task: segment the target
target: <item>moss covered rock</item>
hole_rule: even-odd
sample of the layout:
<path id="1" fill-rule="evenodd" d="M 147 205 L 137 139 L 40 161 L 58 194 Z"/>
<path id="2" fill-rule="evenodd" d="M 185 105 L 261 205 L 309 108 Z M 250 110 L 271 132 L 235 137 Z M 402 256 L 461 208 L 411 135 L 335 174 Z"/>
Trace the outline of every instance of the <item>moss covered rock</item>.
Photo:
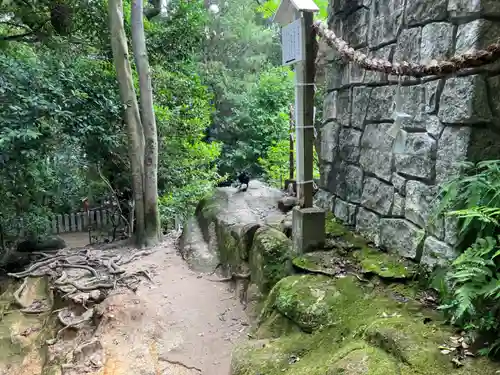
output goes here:
<path id="1" fill-rule="evenodd" d="M 292 245 L 291 240 L 279 230 L 269 227 L 261 227 L 255 231 L 252 247 L 250 253 L 250 260 L 251 280 L 258 286 L 261 293 L 267 294 L 276 283 L 283 278 L 291 274 L 293 270 L 291 262 L 292 257 Z"/>
<path id="2" fill-rule="evenodd" d="M 269 295 L 260 317 L 259 338 L 268 336 L 269 340 L 246 343 L 235 350 L 232 362 L 232 375 L 248 375 L 258 373 L 269 375 L 284 374 L 305 375 L 352 374 L 379 375 L 388 374 L 447 375 L 451 374 L 464 375 L 494 374 L 499 369 L 486 360 L 468 360 L 462 368 L 456 368 L 449 357 L 440 353 L 439 346 L 445 344 L 453 333 L 441 324 L 436 313 L 426 311 L 416 303 L 411 301 L 403 303 L 392 298 L 383 290 L 358 284 L 357 279 L 348 277 L 339 279 L 315 275 L 293 275 L 278 282 Z"/>
<path id="3" fill-rule="evenodd" d="M 370 273 L 375 274 L 383 278 L 394 279 L 406 279 L 414 277 L 417 271 L 416 266 L 409 261 L 395 255 L 376 250 L 369 247 L 363 247 L 361 250 L 355 251 L 353 255 L 360 265 L 362 273 Z"/>

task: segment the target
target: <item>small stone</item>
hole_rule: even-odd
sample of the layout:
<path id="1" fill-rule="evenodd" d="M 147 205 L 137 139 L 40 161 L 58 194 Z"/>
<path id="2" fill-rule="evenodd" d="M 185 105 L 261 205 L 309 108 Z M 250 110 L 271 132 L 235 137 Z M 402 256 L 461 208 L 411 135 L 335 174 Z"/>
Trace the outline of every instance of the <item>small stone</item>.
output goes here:
<path id="1" fill-rule="evenodd" d="M 421 229 L 407 220 L 403 219 L 381 219 L 380 224 L 380 245 L 405 257 L 414 259 L 418 259 L 420 256 L 419 251 L 419 247 L 425 232 Z"/>
<path id="2" fill-rule="evenodd" d="M 486 84 L 483 77 L 478 75 L 471 75 L 473 76 L 458 77 L 447 79 L 445 85 L 441 98 L 439 111 L 438 115 L 441 121 L 446 124 L 472 124 L 491 120 L 492 114 L 488 104 L 488 100 L 486 88 Z"/>
<path id="3" fill-rule="evenodd" d="M 421 263 L 432 267 L 437 265 L 442 266 L 446 266 L 458 256 L 458 253 L 452 247 L 445 243 L 431 236 L 430 236 L 425 239 L 423 249 L 423 254 L 421 259 Z"/>
<path id="4" fill-rule="evenodd" d="M 372 242 L 378 247 L 380 243 L 380 217 L 376 214 L 370 211 L 363 208 L 364 207 L 359 207 L 358 212 L 356 218 L 356 230 L 360 233 L 367 239 Z"/>
<path id="5" fill-rule="evenodd" d="M 363 206 L 383 215 L 388 215 L 390 211 L 393 202 L 394 194 L 394 189 L 392 185 L 386 183 L 379 180 L 375 178 L 367 177 L 364 183 L 364 187 L 361 199 L 361 203 Z"/>

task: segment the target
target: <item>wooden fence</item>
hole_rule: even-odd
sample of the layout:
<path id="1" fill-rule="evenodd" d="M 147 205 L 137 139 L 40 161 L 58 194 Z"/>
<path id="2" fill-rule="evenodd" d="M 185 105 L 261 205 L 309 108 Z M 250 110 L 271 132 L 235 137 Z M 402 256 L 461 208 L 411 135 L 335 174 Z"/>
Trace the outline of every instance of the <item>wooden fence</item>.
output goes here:
<path id="1" fill-rule="evenodd" d="M 50 222 L 48 223 L 47 232 L 54 234 L 58 234 L 76 232 L 84 232 L 89 230 L 89 224 L 92 230 L 106 229 L 110 229 L 114 226 L 120 227 L 125 223 L 116 210 L 112 212 L 108 209 L 102 208 L 97 209 L 92 209 L 87 212 L 82 211 L 68 214 L 60 214 L 50 219 Z M 20 235 L 24 236 L 24 227 L 22 219 L 19 221 Z"/>
<path id="2" fill-rule="evenodd" d="M 92 231 L 107 230 L 111 230 L 115 227 L 120 228 L 127 224 L 125 221 L 116 210 L 111 211 L 105 208 L 99 208 L 97 209 L 92 209 L 87 212 L 82 211 L 68 214 L 60 214 L 50 219 L 47 229 L 47 233 L 55 234 L 85 232 L 89 230 L 89 224 Z M 179 230 L 182 226 L 182 219 L 177 217 L 167 224 L 167 229 L 172 230 Z M 20 238 L 26 234 L 24 228 L 23 221 L 21 218 L 18 224 Z"/>

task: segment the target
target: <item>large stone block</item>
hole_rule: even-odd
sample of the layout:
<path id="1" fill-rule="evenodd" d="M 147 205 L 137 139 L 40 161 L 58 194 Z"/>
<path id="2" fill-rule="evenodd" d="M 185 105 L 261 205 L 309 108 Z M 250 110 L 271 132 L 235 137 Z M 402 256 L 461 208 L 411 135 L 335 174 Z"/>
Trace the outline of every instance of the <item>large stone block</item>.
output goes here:
<path id="1" fill-rule="evenodd" d="M 392 62 L 392 57 L 394 53 L 394 49 L 396 48 L 396 44 L 392 44 L 380 48 L 375 50 L 371 50 L 366 54 L 371 58 L 381 59 L 387 61 Z M 368 83 L 387 81 L 387 74 L 379 72 L 374 71 L 362 70 L 365 72 L 363 78 L 363 82 Z"/>
<path id="2" fill-rule="evenodd" d="M 380 224 L 380 245 L 387 249 L 397 253 L 405 257 L 418 260 L 421 256 L 420 245 L 424 236 L 424 232 L 423 230 L 407 220 L 403 219 L 381 219 Z"/>
<path id="3" fill-rule="evenodd" d="M 267 294 L 276 283 L 276 282 L 292 273 L 293 268 L 290 260 L 292 256 L 292 242 L 285 234 L 276 229 L 266 226 L 258 229 L 255 233 L 249 259 L 252 282 L 256 283 L 261 293 Z"/>
<path id="4" fill-rule="evenodd" d="M 369 48 L 375 48 L 379 46 L 396 40 L 399 30 L 402 25 L 404 9 L 404 0 L 377 0 L 379 1 L 374 1 L 371 7 L 371 22 L 369 36 Z"/>
<path id="5" fill-rule="evenodd" d="M 348 225 L 355 225 L 357 205 L 349 203 L 338 198 L 335 201 L 334 211 L 334 215 L 344 223 Z"/>
<path id="6" fill-rule="evenodd" d="M 436 141 L 426 133 L 412 133 L 400 132 L 400 136 L 395 141 L 395 160 L 396 172 L 415 177 L 431 180 L 434 173 L 434 169 L 436 145 Z"/>
<path id="7" fill-rule="evenodd" d="M 500 130 L 500 76 L 498 75 L 492 77 L 487 80 L 488 89 L 488 93 L 490 97 L 491 108 L 494 118 L 493 120 L 496 128 Z"/>
<path id="8" fill-rule="evenodd" d="M 445 230 L 445 242 L 453 246 L 454 246 L 458 243 L 460 227 L 459 226 L 459 222 L 457 217 L 451 216 L 445 216 L 444 222 Z"/>
<path id="9" fill-rule="evenodd" d="M 443 60 L 450 56 L 453 46 L 453 37 L 454 25 L 446 22 L 436 22 L 425 25 L 422 30 L 420 56 L 421 63 L 428 63 L 434 60 Z"/>
<path id="10" fill-rule="evenodd" d="M 393 205 L 390 213 L 392 217 L 404 217 L 405 205 L 405 198 L 396 192 L 394 195 Z"/>
<path id="11" fill-rule="evenodd" d="M 366 114 L 366 121 L 376 121 L 378 122 L 386 120 L 391 120 L 393 116 L 393 108 L 394 98 L 396 87 L 394 86 L 380 86 L 372 89 L 370 97 Z"/>
<path id="12" fill-rule="evenodd" d="M 430 236 L 425 239 L 423 247 L 423 252 L 421 260 L 421 263 L 427 265 L 431 267 L 438 266 L 445 266 L 452 262 L 458 255 L 458 254 L 453 247 L 431 236 Z"/>
<path id="13" fill-rule="evenodd" d="M 429 186 L 417 181 L 411 180 L 413 181 L 408 181 L 406 188 L 405 213 L 406 218 L 419 226 L 426 229 L 432 234 L 440 239 L 444 239 L 444 225 L 443 218 L 437 215 L 436 209 L 437 205 L 437 201 L 436 199 L 439 189 L 437 186 Z"/>
<path id="14" fill-rule="evenodd" d="M 320 161 L 320 167 L 319 165 L 320 175 L 319 184 L 319 188 L 332 192 L 335 190 L 331 190 L 332 185 L 331 181 L 335 178 L 334 173 L 334 169 L 332 164 L 323 162 Z"/>
<path id="15" fill-rule="evenodd" d="M 459 77 L 447 79 L 441 97 L 439 112 L 438 114 L 440 119 L 443 123 L 456 124 L 470 124 L 486 122 L 492 119 L 492 114 L 488 104 L 488 100 L 485 80 L 482 76 L 476 75 Z"/>
<path id="16" fill-rule="evenodd" d="M 451 176 L 459 172 L 459 163 L 466 160 L 469 147 L 472 128 L 465 126 L 446 126 L 443 130 L 438 142 L 437 149 L 436 172 L 436 184 L 440 184 L 446 181 Z"/>
<path id="17" fill-rule="evenodd" d="M 377 246 L 381 245 L 380 244 L 380 217 L 376 214 L 372 212 L 359 206 L 358 211 L 356 218 L 356 231 L 360 232 L 367 239 L 372 242 Z"/>
<path id="18" fill-rule="evenodd" d="M 389 181 L 391 177 L 391 168 L 393 156 L 392 151 L 392 145 L 393 139 L 387 135 L 387 132 L 391 126 L 391 124 L 381 124 L 368 124 L 361 139 L 360 164 L 365 171 L 373 173 L 384 180 Z"/>
<path id="19" fill-rule="evenodd" d="M 369 9 L 362 7 L 350 14 L 342 21 L 342 32 L 343 38 L 351 47 L 356 48 L 366 45 L 367 41 L 368 34 L 369 28 L 369 19 L 370 13 Z"/>
<path id="20" fill-rule="evenodd" d="M 364 180 L 364 186 L 361 199 L 361 205 L 382 215 L 388 215 L 392 206 L 394 195 L 394 187 L 387 183 L 381 181 L 376 178 L 369 177 Z"/>
<path id="21" fill-rule="evenodd" d="M 428 23 L 432 21 L 441 21 L 446 19 L 447 15 L 447 6 L 448 0 L 434 0 L 430 1 L 426 0 L 408 0 L 406 7 L 406 21 L 410 26 L 420 24 L 424 24 Z"/>
<path id="22" fill-rule="evenodd" d="M 459 26 L 457 31 L 455 51 L 455 55 L 461 55 L 467 53 L 472 53 L 480 49 L 484 49 L 489 45 L 497 42 L 500 35 L 500 23 L 488 21 L 483 19 L 479 19 Z"/>
<path id="23" fill-rule="evenodd" d="M 496 0 L 450 0 L 448 6 L 448 10 L 451 16 L 455 18 L 461 18 L 483 16 L 500 16 L 500 3 Z"/>
<path id="24" fill-rule="evenodd" d="M 332 212 L 335 199 L 335 196 L 330 192 L 323 189 L 321 189 L 315 194 L 314 199 L 314 205 L 320 208 L 321 208 L 327 212 Z"/>
<path id="25" fill-rule="evenodd" d="M 340 132 L 339 141 L 339 152 L 338 154 L 341 159 L 350 162 L 355 163 L 358 161 L 360 152 L 360 140 L 362 135 L 362 131 L 351 128 L 342 128 Z"/>
<path id="26" fill-rule="evenodd" d="M 323 109 L 323 121 L 325 122 L 335 120 L 342 125 L 348 126 L 350 121 L 350 110 L 351 112 L 350 104 L 350 89 L 345 89 L 343 90 L 338 90 L 327 93 L 325 97 Z"/>
<path id="27" fill-rule="evenodd" d="M 419 119 L 421 115 L 425 110 L 425 102 L 426 86 L 422 85 L 412 85 L 410 86 L 404 86 L 401 88 L 402 102 L 401 112 L 411 116 L 411 119 Z"/>
<path id="28" fill-rule="evenodd" d="M 338 196 L 344 200 L 354 203 L 359 203 L 361 198 L 363 183 L 363 171 L 358 167 L 344 163 L 340 163 L 336 168 L 336 172 L 335 191 Z"/>
<path id="29" fill-rule="evenodd" d="M 364 128 L 368 105 L 369 105 L 372 88 L 362 86 L 364 87 L 353 87 L 352 92 L 352 111 L 350 123 L 351 126 L 360 129 Z"/>
<path id="30" fill-rule="evenodd" d="M 404 177 L 399 175 L 395 173 L 393 173 L 391 178 L 391 182 L 393 185 L 396 191 L 403 196 L 405 196 L 406 192 L 406 187 L 407 181 Z"/>
<path id="31" fill-rule="evenodd" d="M 345 71 L 346 63 L 339 58 L 337 58 L 332 61 L 326 63 L 324 68 L 325 72 L 325 85 L 328 92 L 342 88 L 344 78 L 343 77 Z"/>
<path id="32" fill-rule="evenodd" d="M 339 142 L 339 137 L 340 125 L 336 122 L 331 121 L 324 124 L 320 132 L 321 133 L 320 140 L 320 153 L 319 158 L 323 161 L 332 163 L 335 159 L 335 155 L 337 151 Z"/>
<path id="33" fill-rule="evenodd" d="M 403 30 L 398 37 L 397 43 L 394 55 L 394 61 L 400 62 L 404 61 L 418 63 L 420 60 L 420 52 L 422 36 L 422 29 L 418 27 L 417 28 L 407 29 Z"/>

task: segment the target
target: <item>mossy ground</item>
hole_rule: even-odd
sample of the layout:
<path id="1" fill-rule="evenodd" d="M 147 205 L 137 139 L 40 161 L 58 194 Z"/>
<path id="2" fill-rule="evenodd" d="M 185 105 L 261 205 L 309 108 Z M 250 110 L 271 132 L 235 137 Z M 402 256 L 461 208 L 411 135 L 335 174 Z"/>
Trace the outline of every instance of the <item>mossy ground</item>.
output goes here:
<path id="1" fill-rule="evenodd" d="M 463 368 L 456 369 L 449 358 L 440 353 L 439 346 L 444 344 L 453 333 L 430 311 L 431 321 L 426 323 L 427 311 L 412 301 L 403 303 L 391 298 L 380 289 L 359 284 L 356 278 L 349 277 L 338 279 L 315 275 L 294 275 L 281 280 L 272 290 L 262 311 L 258 334 L 259 339 L 267 336 L 271 340 L 252 342 L 238 348 L 233 355 L 232 375 L 248 375 L 258 373 L 269 375 L 282 374 L 306 375 L 345 374 L 359 374 L 374 375 L 393 374 L 444 375 L 450 373 L 462 375 L 494 374 L 496 369 L 493 365 L 485 360 L 468 361 Z"/>

